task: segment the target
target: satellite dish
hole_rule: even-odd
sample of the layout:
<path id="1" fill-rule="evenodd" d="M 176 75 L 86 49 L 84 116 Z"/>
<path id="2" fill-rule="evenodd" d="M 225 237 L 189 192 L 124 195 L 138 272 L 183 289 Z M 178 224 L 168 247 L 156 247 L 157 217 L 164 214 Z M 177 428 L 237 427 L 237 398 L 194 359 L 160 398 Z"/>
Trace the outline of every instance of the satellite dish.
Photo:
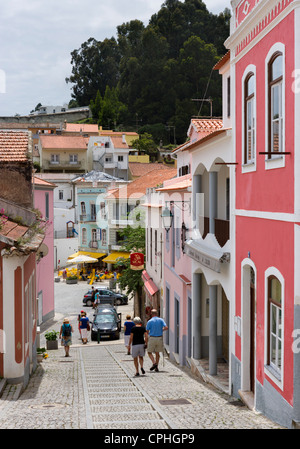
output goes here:
<path id="1" fill-rule="evenodd" d="M 42 243 L 37 252 L 37 256 L 39 259 L 44 257 L 48 255 L 49 250 L 48 246 L 46 244 Z"/>

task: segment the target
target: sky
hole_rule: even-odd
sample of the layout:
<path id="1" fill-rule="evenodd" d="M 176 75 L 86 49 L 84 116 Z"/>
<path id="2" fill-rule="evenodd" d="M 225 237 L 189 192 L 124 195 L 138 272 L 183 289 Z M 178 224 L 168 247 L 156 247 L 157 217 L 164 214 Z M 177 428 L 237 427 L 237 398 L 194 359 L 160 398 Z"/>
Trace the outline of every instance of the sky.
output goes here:
<path id="1" fill-rule="evenodd" d="M 71 76 L 71 51 L 80 48 L 81 44 L 91 37 L 101 41 L 107 38 L 116 37 L 117 26 L 135 19 L 141 20 L 147 25 L 152 15 L 160 10 L 164 0 L 49 0 L 0 0 L 1 9 L 0 22 L 0 116 L 28 115 L 40 102 L 44 105 L 58 106 L 71 101 L 71 84 L 65 83 L 65 78 Z M 206 5 L 209 11 L 215 14 L 222 12 L 226 7 L 230 8 L 230 0 L 205 0 Z"/>

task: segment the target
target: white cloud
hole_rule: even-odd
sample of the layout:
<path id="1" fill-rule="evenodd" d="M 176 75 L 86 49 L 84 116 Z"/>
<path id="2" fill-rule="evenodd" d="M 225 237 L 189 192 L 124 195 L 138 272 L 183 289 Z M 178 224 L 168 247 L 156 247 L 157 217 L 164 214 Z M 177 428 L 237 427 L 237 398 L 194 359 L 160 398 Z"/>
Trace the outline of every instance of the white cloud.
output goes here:
<path id="1" fill-rule="evenodd" d="M 0 40 L 1 44 L 0 61 L 0 69 L 2 76 L 6 80 L 5 93 L 0 93 L 0 116 L 20 114 L 27 114 L 40 102 L 46 104 L 62 104 L 71 100 L 70 85 L 65 84 L 65 78 L 71 74 L 71 52 L 78 47 L 90 37 L 100 40 L 116 36 L 117 26 L 134 19 L 138 19 L 147 24 L 153 14 L 158 12 L 163 2 L 162 0 L 111 0 L 107 1 L 79 0 L 51 0 L 47 2 L 40 0 L 10 0 L 1 4 L 0 29 Z M 206 3 L 209 10 L 215 13 L 223 10 L 229 4 L 229 0 L 208 0 Z"/>

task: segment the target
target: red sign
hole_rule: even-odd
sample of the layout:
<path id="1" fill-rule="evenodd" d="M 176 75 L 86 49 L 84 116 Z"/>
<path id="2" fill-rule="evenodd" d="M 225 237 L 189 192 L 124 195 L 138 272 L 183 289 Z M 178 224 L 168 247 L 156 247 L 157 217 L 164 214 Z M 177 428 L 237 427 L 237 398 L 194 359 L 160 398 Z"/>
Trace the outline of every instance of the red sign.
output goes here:
<path id="1" fill-rule="evenodd" d="M 140 270 L 144 269 L 144 254 L 140 253 L 134 253 L 130 254 L 130 268 L 133 270 Z"/>

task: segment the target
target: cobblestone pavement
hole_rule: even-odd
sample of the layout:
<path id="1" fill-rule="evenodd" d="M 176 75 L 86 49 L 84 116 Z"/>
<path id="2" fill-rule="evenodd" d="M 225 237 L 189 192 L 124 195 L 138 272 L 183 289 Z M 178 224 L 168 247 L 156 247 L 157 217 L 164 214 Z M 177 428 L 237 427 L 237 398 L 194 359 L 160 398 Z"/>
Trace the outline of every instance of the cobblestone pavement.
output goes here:
<path id="1" fill-rule="evenodd" d="M 49 357 L 39 364 L 26 389 L 19 397 L 18 386 L 7 385 L 0 399 L 0 429 L 191 429 L 272 429 L 280 427 L 259 414 L 251 411 L 233 398 L 227 396 L 195 378 L 187 370 L 179 368 L 167 359 L 161 359 L 159 372 L 150 372 L 151 361 L 145 356 L 145 366 L 146 374 L 136 378 L 132 358 L 126 353 L 123 341 L 94 343 L 90 342 L 86 345 L 80 345 L 74 336 L 69 358 L 65 358 L 63 348 L 49 352 Z"/>

